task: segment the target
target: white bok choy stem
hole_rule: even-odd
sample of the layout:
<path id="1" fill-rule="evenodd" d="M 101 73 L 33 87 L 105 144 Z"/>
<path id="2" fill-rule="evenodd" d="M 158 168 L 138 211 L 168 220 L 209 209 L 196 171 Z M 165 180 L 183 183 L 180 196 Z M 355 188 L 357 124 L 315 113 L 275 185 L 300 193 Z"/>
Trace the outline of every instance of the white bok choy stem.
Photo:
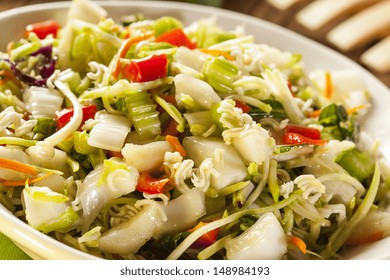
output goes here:
<path id="1" fill-rule="evenodd" d="M 275 214 L 270 212 L 262 215 L 260 217 L 255 224 L 236 237 L 227 239 L 225 244 L 226 252 L 226 256 L 228 260 L 268 260 L 275 259 L 273 260 L 281 259 L 287 251 L 287 239 L 283 229 Z"/>
<path id="2" fill-rule="evenodd" d="M 287 81 L 284 77 L 280 70 L 274 69 L 276 70 L 267 70 L 262 74 L 265 81 L 269 83 L 269 86 L 273 95 L 277 101 L 279 101 L 282 105 L 292 123 L 300 124 L 304 118 L 304 114 L 303 113 L 295 102 L 294 98 L 289 89 L 287 85 Z"/>
<path id="3" fill-rule="evenodd" d="M 50 162 L 58 153 L 54 147 L 69 137 L 73 132 L 77 130 L 80 125 L 82 121 L 83 115 L 81 104 L 79 103 L 77 98 L 70 89 L 68 85 L 63 81 L 58 79 L 54 81 L 55 86 L 64 94 L 64 96 L 70 100 L 73 107 L 74 112 L 72 117 L 68 123 L 62 128 L 55 133 L 48 137 L 42 141 L 37 142 L 36 145 L 29 148 L 29 154 L 37 160 L 43 162 Z"/>

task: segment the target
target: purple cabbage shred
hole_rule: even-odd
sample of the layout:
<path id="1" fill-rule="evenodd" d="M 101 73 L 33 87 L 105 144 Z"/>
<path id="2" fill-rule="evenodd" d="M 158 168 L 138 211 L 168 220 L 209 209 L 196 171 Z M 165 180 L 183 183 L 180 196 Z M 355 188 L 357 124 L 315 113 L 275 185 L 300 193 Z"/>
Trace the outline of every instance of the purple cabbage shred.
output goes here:
<path id="1" fill-rule="evenodd" d="M 43 77 L 38 79 L 21 71 L 17 66 L 20 63 L 24 62 L 28 57 L 11 63 L 11 69 L 15 76 L 22 81 L 30 86 L 34 86 L 45 87 L 47 79 L 54 73 L 55 69 L 55 65 L 56 61 L 52 56 L 52 46 L 44 46 L 39 49 L 35 52 L 29 55 L 32 56 L 36 56 L 41 55 L 41 59 L 37 62 L 36 69 L 37 75 Z"/>

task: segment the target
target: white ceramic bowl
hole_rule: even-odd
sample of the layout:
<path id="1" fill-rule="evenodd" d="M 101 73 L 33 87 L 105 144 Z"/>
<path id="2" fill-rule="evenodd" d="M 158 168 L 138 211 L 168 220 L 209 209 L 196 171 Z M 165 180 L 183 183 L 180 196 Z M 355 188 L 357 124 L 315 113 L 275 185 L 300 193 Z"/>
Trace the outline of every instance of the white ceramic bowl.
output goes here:
<path id="1" fill-rule="evenodd" d="M 390 157 L 390 129 L 386 123 L 390 120 L 390 111 L 388 107 L 390 103 L 390 92 L 388 88 L 366 70 L 349 59 L 332 50 L 295 33 L 275 25 L 253 17 L 217 8 L 174 2 L 150 1 L 129 1 L 123 2 L 117 1 L 96 2 L 106 9 L 111 17 L 117 20 L 123 15 L 140 12 L 149 17 L 155 18 L 165 15 L 172 15 L 182 20 L 184 24 L 189 24 L 198 19 L 217 15 L 219 25 L 226 29 L 232 29 L 239 25 L 244 25 L 247 34 L 254 34 L 257 43 L 262 42 L 286 51 L 302 54 L 304 59 L 307 70 L 320 68 L 329 70 L 342 69 L 353 69 L 357 71 L 368 87 L 373 97 L 373 109 L 364 125 L 364 129 L 381 140 L 381 148 L 387 159 Z M 0 204 L 0 231 L 10 238 L 28 254 L 35 259 L 94 259 L 94 257 L 71 248 L 35 230 L 15 217 Z M 0 26 L 6 27 L 1 30 L 0 47 L 3 51 L 9 41 L 19 39 L 23 34 L 25 26 L 30 23 L 51 19 L 64 23 L 70 2 L 58 2 L 54 3 L 33 5 L 0 13 Z M 390 259 L 390 238 L 356 248 L 345 256 L 349 259 Z"/>

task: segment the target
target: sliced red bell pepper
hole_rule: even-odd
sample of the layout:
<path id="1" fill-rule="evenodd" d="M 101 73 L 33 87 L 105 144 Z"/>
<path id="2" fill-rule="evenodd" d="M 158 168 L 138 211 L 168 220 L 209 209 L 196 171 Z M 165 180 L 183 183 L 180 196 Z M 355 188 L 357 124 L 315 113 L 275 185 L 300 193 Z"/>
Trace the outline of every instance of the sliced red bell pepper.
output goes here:
<path id="1" fill-rule="evenodd" d="M 166 77 L 168 73 L 168 58 L 166 54 L 161 54 L 159 55 L 153 55 L 143 59 L 137 60 L 131 60 L 130 63 L 125 66 L 122 71 L 124 77 L 133 82 L 146 82 Z"/>
<path id="2" fill-rule="evenodd" d="M 236 101 L 234 102 L 236 103 L 235 107 L 242 109 L 243 113 L 248 113 L 251 109 L 251 107 L 245 103 L 244 102 Z"/>
<path id="3" fill-rule="evenodd" d="M 184 32 L 181 28 L 177 28 L 168 31 L 162 34 L 155 39 L 156 42 L 165 42 L 178 47 L 182 46 L 186 47 L 190 49 L 195 49 L 196 47 L 196 43 L 192 42 Z"/>
<path id="4" fill-rule="evenodd" d="M 307 246 L 305 242 L 300 238 L 296 236 L 290 235 L 292 236 L 288 236 L 287 241 L 287 242 L 292 244 L 299 248 L 299 249 L 302 253 L 306 254 L 307 250 Z"/>
<path id="5" fill-rule="evenodd" d="M 143 192 L 150 194 L 159 194 L 164 192 L 165 191 L 165 187 L 169 180 L 168 178 L 161 179 L 152 177 L 147 171 L 142 171 L 138 180 L 136 188 L 138 191 Z"/>
<path id="6" fill-rule="evenodd" d="M 29 33 L 35 33 L 38 37 L 38 38 L 42 39 L 46 38 L 50 33 L 54 37 L 56 37 L 58 32 L 61 27 L 55 20 L 46 20 L 48 21 L 39 22 L 27 25 L 26 28 L 26 32 Z"/>
<path id="7" fill-rule="evenodd" d="M 312 139 L 297 133 L 291 132 L 289 133 L 285 133 L 283 137 L 282 142 L 283 144 L 292 145 L 302 145 L 306 144 L 317 145 L 321 145 L 327 143 L 327 141 L 326 140 L 316 139 Z"/>
<path id="8" fill-rule="evenodd" d="M 70 121 L 73 116 L 74 113 L 73 108 L 68 108 L 63 110 L 57 114 L 57 128 L 58 130 L 64 127 Z M 79 127 L 79 130 L 83 124 L 89 119 L 94 118 L 95 115 L 97 111 L 97 109 L 96 105 L 87 105 L 82 107 L 83 115 L 82 122 Z"/>
<path id="9" fill-rule="evenodd" d="M 192 246 L 196 248 L 204 248 L 209 246 L 216 242 L 219 231 L 219 228 L 217 228 L 207 232 L 204 234 L 194 242 Z M 188 230 L 188 232 L 192 232 L 208 224 L 204 222 L 200 222 L 193 228 Z"/>
<path id="10" fill-rule="evenodd" d="M 125 57 L 128 51 L 133 45 L 138 43 L 151 37 L 153 33 L 145 33 L 145 34 L 135 37 L 128 38 L 124 43 L 119 51 L 119 55 L 116 59 L 113 72 L 112 74 L 114 78 L 118 78 L 119 74 L 121 73 L 122 67 L 121 58 Z"/>
<path id="11" fill-rule="evenodd" d="M 296 125 L 287 125 L 285 129 L 285 133 L 297 133 L 303 136 L 307 137 L 311 139 L 321 139 L 321 131 L 315 128 L 308 127 Z"/>

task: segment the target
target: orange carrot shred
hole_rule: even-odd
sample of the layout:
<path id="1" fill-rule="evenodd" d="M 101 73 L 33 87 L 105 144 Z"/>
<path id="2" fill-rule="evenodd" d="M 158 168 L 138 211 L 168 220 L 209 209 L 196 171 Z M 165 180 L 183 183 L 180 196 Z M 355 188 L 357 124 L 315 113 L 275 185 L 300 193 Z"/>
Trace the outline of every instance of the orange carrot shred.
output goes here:
<path id="1" fill-rule="evenodd" d="M 302 253 L 306 254 L 307 251 L 305 242 L 303 240 L 296 236 L 289 236 L 288 238 L 288 242 L 295 245 L 296 246 L 300 249 Z"/>
<path id="2" fill-rule="evenodd" d="M 354 113 L 359 111 L 360 110 L 367 108 L 370 105 L 364 104 L 351 108 L 347 109 L 347 113 L 348 115 L 352 115 Z M 311 112 L 307 112 L 306 115 L 306 117 L 310 118 L 314 118 L 318 117 L 321 113 L 321 112 L 320 108 L 319 110 L 315 110 Z"/>
<path id="3" fill-rule="evenodd" d="M 6 187 L 13 187 L 24 186 L 26 181 L 24 180 L 14 180 L 16 181 L 9 180 L 5 180 L 1 182 L 2 185 Z M 46 173 L 42 175 L 41 176 L 29 179 L 28 178 L 28 183 L 35 183 L 40 181 L 52 175 L 52 173 Z"/>
<path id="4" fill-rule="evenodd" d="M 347 113 L 348 115 L 352 115 L 354 113 L 359 111 L 360 110 L 367 108 L 368 106 L 367 104 L 363 104 L 352 108 L 347 109 Z"/>
<path id="5" fill-rule="evenodd" d="M 234 59 L 231 55 L 224 51 L 219 50 L 215 50 L 203 48 L 198 50 L 206 54 L 209 54 L 213 56 L 222 56 L 227 59 L 233 61 Z"/>
<path id="6" fill-rule="evenodd" d="M 186 156 L 186 152 L 180 142 L 178 138 L 174 136 L 170 135 L 168 135 L 167 134 L 166 139 L 173 149 L 174 151 L 179 152 L 180 155 L 184 157 Z"/>
<path id="7" fill-rule="evenodd" d="M 0 77 L 3 77 L 0 80 L 0 85 L 2 85 L 9 81 L 10 80 L 14 80 L 15 78 L 15 77 L 11 71 L 9 70 L 2 69 L 4 70 L 0 70 Z"/>
<path id="8" fill-rule="evenodd" d="M 330 72 L 325 72 L 325 96 L 327 99 L 331 99 L 333 95 L 333 90 L 334 92 L 333 85 L 332 77 L 330 73 Z"/>
<path id="9" fill-rule="evenodd" d="M 307 112 L 306 115 L 306 117 L 311 118 L 315 118 L 319 116 L 321 112 L 321 110 L 315 110 L 311 112 Z"/>
<path id="10" fill-rule="evenodd" d="M 154 34 L 152 33 L 146 33 L 144 34 L 136 37 L 128 38 L 122 46 L 119 53 L 119 56 L 115 62 L 114 70 L 112 74 L 115 77 L 113 78 L 117 78 L 119 75 L 121 71 L 121 64 L 120 59 L 124 57 L 132 45 L 133 45 L 149 38 Z"/>
<path id="11" fill-rule="evenodd" d="M 38 172 L 37 168 L 31 165 L 19 162 L 18 161 L 5 158 L 0 158 L 0 168 L 2 168 L 17 171 L 31 175 L 35 175 L 34 176 L 38 174 Z"/>

